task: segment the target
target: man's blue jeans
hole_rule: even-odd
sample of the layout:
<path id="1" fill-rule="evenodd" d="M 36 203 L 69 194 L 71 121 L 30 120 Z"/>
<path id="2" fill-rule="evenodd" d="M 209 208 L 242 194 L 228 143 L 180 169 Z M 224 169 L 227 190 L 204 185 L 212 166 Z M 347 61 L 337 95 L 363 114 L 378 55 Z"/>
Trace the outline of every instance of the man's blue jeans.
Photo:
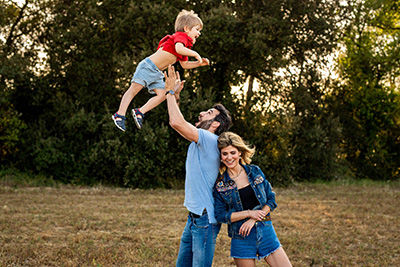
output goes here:
<path id="1" fill-rule="evenodd" d="M 221 228 L 221 224 L 210 224 L 208 220 L 208 214 L 204 214 L 199 218 L 195 218 L 190 215 L 189 216 L 181 238 L 180 247 L 176 264 L 177 267 L 211 267 L 215 250 L 216 238 Z"/>

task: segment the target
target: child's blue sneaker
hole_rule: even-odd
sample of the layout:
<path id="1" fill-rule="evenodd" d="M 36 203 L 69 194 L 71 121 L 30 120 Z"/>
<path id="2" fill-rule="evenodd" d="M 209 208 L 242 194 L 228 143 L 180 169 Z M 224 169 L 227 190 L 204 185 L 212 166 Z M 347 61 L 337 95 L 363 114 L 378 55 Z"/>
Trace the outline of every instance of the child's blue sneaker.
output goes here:
<path id="1" fill-rule="evenodd" d="M 116 114 L 112 115 L 112 120 L 113 118 L 114 123 L 120 130 L 125 131 L 126 129 L 125 123 L 126 117 L 118 114 L 119 113 L 114 113 Z M 120 119 L 117 119 L 118 118 Z"/>
<path id="2" fill-rule="evenodd" d="M 141 129 L 142 127 L 144 116 L 144 114 L 137 108 L 133 109 L 132 110 L 132 115 L 134 119 L 136 125 L 138 129 Z"/>

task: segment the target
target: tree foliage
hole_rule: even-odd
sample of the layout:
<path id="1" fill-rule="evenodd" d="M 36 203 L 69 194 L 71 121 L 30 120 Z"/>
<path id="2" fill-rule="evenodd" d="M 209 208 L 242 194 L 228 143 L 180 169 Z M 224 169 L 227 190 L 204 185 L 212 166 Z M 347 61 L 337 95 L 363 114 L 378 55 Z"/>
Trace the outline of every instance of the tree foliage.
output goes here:
<path id="1" fill-rule="evenodd" d="M 134 187 L 180 187 L 184 180 L 184 165 L 188 143 L 169 127 L 166 105 L 162 104 L 146 115 L 145 127 L 139 132 L 130 119 L 127 123 L 128 130 L 125 134 L 115 128 L 110 118 L 117 108 L 122 95 L 128 87 L 137 63 L 154 51 L 161 37 L 173 32 L 175 17 L 181 9 L 195 10 L 204 21 L 204 29 L 194 49 L 211 60 L 211 66 L 185 71 L 176 66 L 186 81 L 182 97 L 181 109 L 187 121 L 194 122 L 199 112 L 220 101 L 231 110 L 235 124 L 232 129 L 258 148 L 253 162 L 260 165 L 273 183 L 286 184 L 296 180 L 334 179 L 342 175 L 348 165 L 356 172 L 367 158 L 371 167 L 377 164 L 386 171 L 384 179 L 396 176 L 395 165 L 399 166 L 395 158 L 398 148 L 398 75 L 398 3 L 390 5 L 393 1 L 373 2 L 361 2 L 359 6 L 347 5 L 338 0 L 222 1 L 203 0 L 141 1 L 136 0 L 110 1 L 89 0 L 85 1 L 62 0 L 26 1 L 20 4 L 9 1 L 1 1 L 0 77 L 1 95 L 0 135 L 2 162 L 23 169 L 43 173 L 63 182 L 85 184 L 103 183 Z M 332 61 L 329 57 L 344 39 L 347 50 L 341 61 L 341 82 L 334 82 L 331 76 L 323 73 Z M 134 99 L 131 108 L 140 106 L 148 100 L 149 94 L 143 90 Z M 362 145 L 367 152 L 363 154 L 354 148 Z M 380 31 L 366 31 L 368 25 Z M 352 129 L 358 129 L 357 136 L 351 136 Z M 233 85 L 239 88 L 236 93 L 232 93 Z M 386 42 L 385 46 L 377 45 L 377 41 Z M 345 38 L 341 35 L 349 24 Z M 367 92 L 361 88 L 373 88 Z M 367 170 L 361 175 L 369 175 Z"/>
<path id="2" fill-rule="evenodd" d="M 400 177 L 400 104 L 399 86 L 400 68 L 400 26 L 400 1 L 370 0 L 359 4 L 354 11 L 354 21 L 347 30 L 345 38 L 346 53 L 340 60 L 340 69 L 343 80 L 335 89 L 332 107 L 342 122 L 344 135 L 343 146 L 346 159 L 351 162 L 354 172 L 359 177 L 369 177 L 375 179 L 394 179 Z"/>

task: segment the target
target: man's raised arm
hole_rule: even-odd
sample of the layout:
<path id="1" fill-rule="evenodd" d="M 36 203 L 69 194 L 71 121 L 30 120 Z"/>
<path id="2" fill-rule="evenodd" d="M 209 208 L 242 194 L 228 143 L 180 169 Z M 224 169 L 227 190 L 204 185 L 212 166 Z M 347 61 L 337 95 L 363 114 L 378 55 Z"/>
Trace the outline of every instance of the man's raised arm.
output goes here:
<path id="1" fill-rule="evenodd" d="M 198 140 L 198 129 L 193 125 L 186 121 L 181 112 L 177 103 L 177 101 L 174 95 L 177 90 L 182 86 L 183 86 L 183 82 L 180 81 L 179 73 L 175 72 L 174 67 L 169 65 L 168 70 L 168 75 L 164 71 L 165 81 L 165 89 L 167 96 L 166 95 L 169 117 L 169 122 L 172 128 L 175 130 L 187 140 L 197 142 Z"/>

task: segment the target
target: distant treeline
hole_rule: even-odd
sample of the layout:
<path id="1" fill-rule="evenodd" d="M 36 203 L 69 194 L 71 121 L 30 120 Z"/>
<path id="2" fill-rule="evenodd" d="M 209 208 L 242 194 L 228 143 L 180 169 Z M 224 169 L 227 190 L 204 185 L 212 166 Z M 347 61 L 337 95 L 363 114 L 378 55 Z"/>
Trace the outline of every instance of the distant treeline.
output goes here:
<path id="1" fill-rule="evenodd" d="M 139 61 L 154 52 L 161 37 L 174 32 L 174 20 L 180 9 L 195 10 L 204 21 L 204 28 L 194 47 L 201 55 L 210 59 L 211 66 L 185 71 L 176 66 L 186 81 L 180 106 L 186 120 L 195 122 L 199 112 L 218 102 L 223 103 L 232 113 L 234 120 L 233 130 L 258 149 L 253 162 L 259 164 L 274 185 L 283 185 L 298 181 L 331 180 L 349 177 L 382 180 L 400 179 L 400 51 L 399 2 L 391 0 L 372 1 L 310 0 L 245 1 L 181 0 L 160 1 L 148 0 L 72 1 L 62 0 L 24 1 L 18 2 L 4 0 L 0 7 L 0 161 L 2 168 L 13 168 L 43 174 L 61 182 L 79 184 L 105 184 L 134 187 L 179 187 L 184 183 L 185 157 L 188 143 L 170 128 L 165 103 L 146 115 L 145 127 L 139 131 L 129 118 L 126 133 L 117 130 L 111 119 Z M 141 106 L 150 96 L 144 89 L 133 101 L 131 108 Z M 240 88 L 233 93 L 233 86 Z"/>

